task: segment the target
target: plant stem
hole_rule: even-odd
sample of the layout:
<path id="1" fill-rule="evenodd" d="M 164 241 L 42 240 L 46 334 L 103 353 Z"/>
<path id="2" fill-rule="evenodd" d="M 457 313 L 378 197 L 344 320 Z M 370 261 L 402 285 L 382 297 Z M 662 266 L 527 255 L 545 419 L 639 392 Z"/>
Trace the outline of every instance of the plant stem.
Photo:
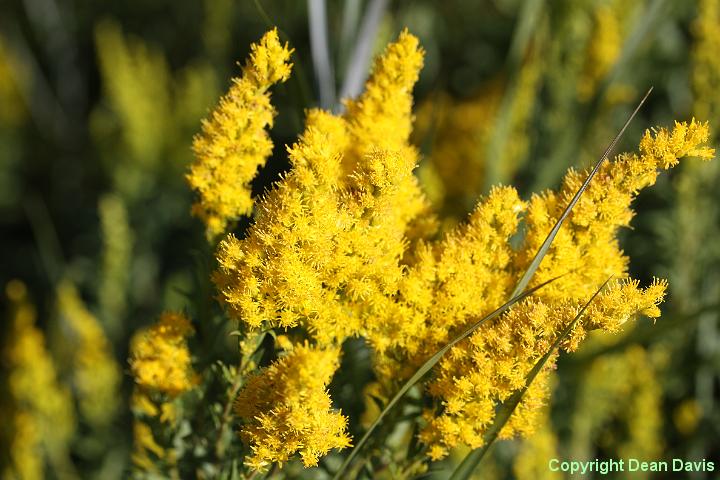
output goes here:
<path id="1" fill-rule="evenodd" d="M 222 414 L 220 428 L 216 443 L 216 455 L 220 458 L 224 457 L 223 437 L 231 416 L 231 411 L 234 400 L 238 394 L 243 382 L 244 375 L 243 374 L 249 363 L 252 356 L 251 354 L 242 362 L 237 371 L 232 385 L 230 390 L 230 394 Z"/>

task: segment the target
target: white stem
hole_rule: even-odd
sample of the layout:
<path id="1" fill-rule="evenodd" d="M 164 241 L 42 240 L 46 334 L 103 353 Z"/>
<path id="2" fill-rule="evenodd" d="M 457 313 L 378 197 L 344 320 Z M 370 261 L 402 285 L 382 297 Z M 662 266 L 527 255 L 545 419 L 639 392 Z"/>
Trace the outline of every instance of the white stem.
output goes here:
<path id="1" fill-rule="evenodd" d="M 388 4 L 388 0 L 371 0 L 363 18 L 355 45 L 346 70 L 340 96 L 341 99 L 355 97 L 360 93 L 368 73 L 368 66 L 377 29 Z"/>
<path id="2" fill-rule="evenodd" d="M 331 59 L 328 38 L 326 7 L 326 0 L 308 0 L 310 40 L 313 64 L 319 92 L 320 104 L 321 108 L 330 108 L 335 101 L 335 84 L 333 67 Z"/>

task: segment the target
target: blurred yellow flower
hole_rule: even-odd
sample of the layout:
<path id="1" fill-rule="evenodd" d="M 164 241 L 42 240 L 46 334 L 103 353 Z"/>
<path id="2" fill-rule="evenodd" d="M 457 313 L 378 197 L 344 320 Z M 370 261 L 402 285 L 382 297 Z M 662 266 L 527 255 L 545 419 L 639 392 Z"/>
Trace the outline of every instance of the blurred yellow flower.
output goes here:
<path id="1" fill-rule="evenodd" d="M 62 282 L 57 290 L 59 312 L 73 333 L 70 340 L 73 345 L 73 375 L 81 412 L 92 425 L 106 425 L 112 420 L 117 409 L 121 374 L 119 366 L 115 361 L 110 343 L 96 317 L 87 310 L 74 285 L 68 282 Z"/>
<path id="2" fill-rule="evenodd" d="M 702 417 L 702 409 L 699 403 L 696 399 L 690 399 L 684 401 L 679 405 L 676 408 L 673 414 L 673 421 L 677 430 L 684 435 L 688 436 L 695 432 Z"/>
<path id="3" fill-rule="evenodd" d="M 43 333 L 35 324 L 36 316 L 34 307 L 30 304 L 25 285 L 16 279 L 6 285 L 6 294 L 12 306 L 9 339 L 2 351 L 2 361 L 8 372 L 7 382 L 9 397 L 2 399 L 3 416 L 11 421 L 8 426 L 12 431 L 7 448 L 12 462 L 3 476 L 33 479 L 43 478 L 45 460 L 54 467 L 66 466 L 68 461 L 68 446 L 75 432 L 75 414 L 70 391 L 59 383 L 54 361 L 47 350 Z"/>
<path id="4" fill-rule="evenodd" d="M 172 398 L 192 388 L 195 382 L 190 353 L 185 339 L 194 332 L 188 319 L 180 313 L 164 312 L 156 323 L 146 330 L 138 332 L 131 341 L 129 364 L 136 383 L 141 388 L 166 394 Z"/>

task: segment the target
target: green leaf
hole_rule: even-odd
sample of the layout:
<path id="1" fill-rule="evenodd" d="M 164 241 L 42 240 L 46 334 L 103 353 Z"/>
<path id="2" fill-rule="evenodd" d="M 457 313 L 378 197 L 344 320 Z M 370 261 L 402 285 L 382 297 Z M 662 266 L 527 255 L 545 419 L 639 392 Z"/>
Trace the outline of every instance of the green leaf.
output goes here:
<path id="1" fill-rule="evenodd" d="M 447 351 L 459 342 L 463 340 L 484 323 L 497 317 L 503 313 L 516 303 L 531 295 L 536 291 L 561 277 L 558 276 L 536 286 L 518 295 L 516 295 L 503 305 L 491 313 L 476 322 L 448 343 L 425 362 L 413 375 L 410 379 L 406 381 L 396 394 L 388 403 L 347 457 L 333 478 L 333 480 L 339 480 L 367 441 L 380 423 L 389 412 L 399 401 L 424 375 L 428 373 Z"/>
<path id="2" fill-rule="evenodd" d="M 468 454 L 463 461 L 455 470 L 449 480 L 467 480 L 494 442 L 529 388 L 532 383 L 553 354 L 570 334 L 584 313 L 587 308 L 613 277 L 609 277 L 585 304 L 574 318 L 565 328 L 557 338 L 550 348 L 536 363 L 527 376 L 524 387 L 518 390 L 505 401 L 501 405 L 496 415 L 493 423 L 484 436 L 484 445 Z"/>
<path id="3" fill-rule="evenodd" d="M 592 179 L 624 133 L 627 128 L 651 93 L 653 89 L 652 86 L 644 96 L 616 136 L 607 148 L 585 181 L 576 193 L 561 215 L 548 235 L 533 259 L 530 265 L 517 285 L 513 293 L 513 297 L 526 288 L 545 255 L 563 223 L 579 199 L 586 189 Z"/>

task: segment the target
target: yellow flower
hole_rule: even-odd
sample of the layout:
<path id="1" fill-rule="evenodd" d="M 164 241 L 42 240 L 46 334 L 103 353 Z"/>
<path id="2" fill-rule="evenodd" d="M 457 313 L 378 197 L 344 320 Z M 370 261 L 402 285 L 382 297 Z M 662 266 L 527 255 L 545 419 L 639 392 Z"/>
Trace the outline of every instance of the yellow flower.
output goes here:
<path id="1" fill-rule="evenodd" d="M 318 349 L 305 344 L 296 346 L 293 350 L 258 375 L 251 378 L 239 395 L 235 404 L 235 411 L 245 422 L 241 429 L 241 436 L 251 447 L 253 454 L 245 463 L 255 470 L 264 470 L 273 463 L 283 464 L 298 452 L 306 467 L 316 466 L 319 458 L 334 448 L 342 449 L 350 446 L 350 440 L 346 433 L 347 419 L 340 413 L 332 410 L 330 397 L 326 389 L 339 363 L 339 349 Z"/>
<path id="2" fill-rule="evenodd" d="M 151 454 L 158 458 L 164 458 L 167 452 L 156 442 L 151 429 L 147 424 L 137 421 L 133 423 L 133 436 L 134 450 L 131 456 L 134 465 L 139 468 L 146 471 L 155 471 L 154 461 L 150 455 Z"/>
<path id="3" fill-rule="evenodd" d="M 231 317 L 244 324 L 255 334 L 263 329 L 297 328 L 310 338 L 314 346 L 283 347 L 286 355 L 248 383 L 237 400 L 237 413 L 246 420 L 241 433 L 254 452 L 247 463 L 257 469 L 286 461 L 299 451 L 306 465 L 313 465 L 332 448 L 345 446 L 344 417 L 330 411 L 330 400 L 325 389 L 337 365 L 337 351 L 347 337 L 362 336 L 370 343 L 381 395 L 389 396 L 428 358 L 464 329 L 506 301 L 546 236 L 588 173 L 569 170 L 559 191 L 547 191 L 524 202 L 513 187 L 497 186 L 479 202 L 466 222 L 439 239 L 432 238 L 435 223 L 413 173 L 418 153 L 407 143 L 412 125 L 412 88 L 423 60 L 417 39 L 405 32 L 378 58 L 363 95 L 347 103 L 347 113 L 341 117 L 319 110 L 308 111 L 305 131 L 288 151 L 292 169 L 259 201 L 254 221 L 243 240 L 229 235 L 219 244 L 214 282 Z M 566 273 L 562 278 L 484 326 L 445 355 L 424 387 L 435 403 L 424 412 L 425 426 L 419 436 L 433 459 L 441 458 L 457 445 L 479 447 L 499 405 L 525 384 L 527 374 L 579 312 L 580 308 L 610 275 L 616 278 L 594 301 L 561 348 L 573 352 L 590 330 L 616 331 L 637 314 L 657 318 L 667 283 L 659 279 L 644 289 L 627 275 L 627 260 L 619 246 L 616 234 L 632 220 L 631 202 L 641 189 L 654 183 L 659 169 L 670 168 L 685 156 L 713 157 L 713 150 L 705 146 L 709 126 L 694 121 L 676 124 L 671 131 L 661 129 L 645 132 L 638 154 L 623 154 L 605 163 L 561 229 L 532 281 L 534 285 Z M 548 375 L 555 362 L 553 356 L 535 381 L 501 433 L 501 438 L 531 433 L 549 394 Z M 524 233 L 514 248 L 510 242 L 519 230 Z"/>
<path id="4" fill-rule="evenodd" d="M 383 54 L 376 59 L 371 75 L 366 84 L 364 92 L 357 100 L 346 100 L 348 127 L 356 141 L 350 146 L 346 160 L 354 165 L 362 161 L 362 157 L 371 149 L 399 150 L 407 144 L 412 128 L 412 88 L 417 81 L 423 64 L 424 51 L 419 47 L 419 40 L 405 29 L 399 36 L 397 41 L 389 45 Z"/>
<path id="5" fill-rule="evenodd" d="M 440 444 L 445 452 L 459 444 L 480 446 L 486 428 L 491 424 L 496 406 L 524 384 L 527 373 L 603 281 L 612 275 L 619 278 L 597 297 L 563 346 L 568 352 L 576 349 L 588 330 L 597 329 L 615 332 L 629 319 L 639 314 L 655 318 L 660 315 L 658 305 L 664 297 L 666 282 L 658 279 L 645 289 L 641 289 L 637 281 L 627 280 L 627 259 L 620 250 L 616 237 L 618 229 L 629 224 L 633 214 L 630 203 L 639 190 L 654 183 L 659 169 L 675 166 L 679 158 L 690 155 L 708 159 L 715 153 L 703 144 L 708 140 L 707 123 L 677 123 L 671 133 L 664 129 L 646 132 L 640 143 L 640 154 L 624 154 L 604 164 L 563 226 L 532 281 L 540 282 L 563 274 L 567 274 L 493 322 L 483 327 L 453 349 L 441 360 L 438 373 L 429 385 L 429 393 L 451 407 L 434 416 L 428 412 L 428 426 L 421 434 L 421 439 L 429 445 Z M 486 284 L 498 289 L 497 298 L 478 311 L 461 310 L 456 324 L 466 326 L 469 319 L 482 317 L 507 299 L 513 286 L 588 173 L 581 174 L 572 170 L 566 176 L 559 192 L 545 192 L 532 198 L 525 218 L 526 235 L 519 251 L 505 251 L 500 247 L 484 247 L 495 263 L 508 256 L 510 265 L 487 273 Z M 532 431 L 533 418 L 548 396 L 543 384 L 552 360 L 531 387 L 500 436 L 507 437 L 515 433 L 526 434 Z M 455 292 L 477 291 L 483 299 L 482 282 L 470 276 L 468 271 L 483 264 L 476 261 L 463 267 L 462 256 L 454 255 L 441 262 L 460 284 Z M 487 216 L 488 230 L 513 233 L 517 224 L 509 223 L 511 216 L 502 222 Z M 441 344 L 424 352 L 423 361 Z M 472 238 L 485 239 L 491 238 L 487 232 Z M 482 206 L 494 202 L 492 193 Z M 439 305 L 450 305 L 451 301 L 443 299 Z M 469 300 L 460 300 L 459 305 L 466 305 Z M 444 343 L 451 337 L 439 336 Z M 501 207 L 490 211 L 509 211 Z"/>
<path id="6" fill-rule="evenodd" d="M 111 346 L 97 318 L 88 311 L 74 286 L 68 282 L 62 282 L 58 288 L 58 310 L 73 333 L 70 339 L 73 345 L 73 375 L 81 411 L 91 424 L 103 425 L 111 421 L 118 406 L 118 398 L 120 382 L 120 369 L 114 358 Z"/>
<path id="7" fill-rule="evenodd" d="M 98 24 L 95 35 L 99 63 L 106 95 L 123 128 L 123 139 L 133 159 L 133 167 L 141 167 L 140 172 L 145 174 L 161 160 L 161 149 L 167 133 L 170 118 L 169 77 L 169 68 L 165 59 L 158 50 L 150 48 L 139 39 L 125 37 L 120 27 L 115 22 L 105 21 Z M 125 179 L 118 173 L 115 180 L 120 183 L 123 191 L 131 179 Z M 121 169 L 122 174 L 127 175 L 126 169 Z"/>
<path id="8" fill-rule="evenodd" d="M 623 439 L 617 442 L 617 458 L 654 458 L 662 453 L 663 414 L 662 409 L 662 389 L 657 380 L 658 372 L 652 355 L 639 345 L 634 345 L 617 354 L 605 355 L 595 359 L 587 370 L 577 393 L 577 408 L 570 420 L 572 434 L 570 456 L 581 458 L 587 456 L 587 450 L 598 445 L 601 431 L 611 432 L 618 431 Z M 617 424 L 620 428 L 616 430 L 613 426 Z"/>
<path id="9" fill-rule="evenodd" d="M 192 388 L 195 382 L 190 353 L 185 339 L 194 332 L 188 319 L 181 314 L 169 312 L 164 312 L 158 322 L 145 331 L 138 332 L 131 342 L 130 365 L 136 384 L 141 388 L 166 394 L 170 397 L 174 397 Z"/>
<path id="10" fill-rule="evenodd" d="M 43 332 L 35 326 L 36 311 L 29 302 L 25 285 L 16 279 L 7 284 L 6 291 L 12 311 L 8 341 L 2 352 L 2 360 L 8 371 L 7 382 L 8 399 L 2 398 L 3 410 L 12 421 L 13 432 L 10 439 L 12 464 L 9 468 L 12 476 L 26 474 L 31 478 L 41 478 L 46 457 L 55 466 L 67 461 L 68 447 L 75 430 L 75 415 L 70 392 L 59 383 L 53 360 L 46 348 Z"/>
<path id="11" fill-rule="evenodd" d="M 698 5 L 698 13 L 693 25 L 693 32 L 696 39 L 692 51 L 693 66 L 692 71 L 692 85 L 694 92 L 693 111 L 698 117 L 715 121 L 720 114 L 720 108 L 715 93 L 720 85 L 720 60 L 717 53 L 720 48 L 720 27 L 718 23 L 720 19 L 720 2 L 716 0 L 699 0 Z"/>
<path id="12" fill-rule="evenodd" d="M 119 195 L 107 194 L 102 197 L 98 204 L 98 212 L 101 226 L 103 247 L 102 252 L 102 265 L 99 289 L 99 309 L 103 314 L 106 326 L 111 334 L 119 331 L 126 308 L 129 282 L 131 271 L 133 243 L 133 232 L 130 225 L 127 208 L 123 200 Z"/>
<path id="13" fill-rule="evenodd" d="M 667 169 L 677 164 L 681 157 L 696 156 L 706 160 L 713 157 L 715 151 L 705 145 L 709 136 L 708 124 L 693 121 L 676 123 L 671 132 L 663 128 L 645 132 L 640 144 L 640 154 L 619 154 L 614 161 L 604 163 L 564 224 L 534 277 L 535 284 L 566 273 L 570 273 L 543 290 L 542 295 L 555 298 L 587 299 L 602 282 L 612 275 L 622 278 L 627 275 L 628 258 L 623 255 L 616 238 L 618 229 L 629 225 L 634 213 L 630 207 L 631 202 L 640 190 L 655 183 L 659 169 Z M 526 219 L 527 232 L 523 248 L 516 259 L 518 271 L 523 272 L 544 240 L 549 230 L 586 177 L 588 172 L 581 173 L 571 169 L 566 175 L 558 192 L 547 191 L 531 199 Z"/>
<path id="14" fill-rule="evenodd" d="M 692 398 L 691 399 L 685 400 L 679 405 L 675 409 L 673 413 L 673 422 L 677 430 L 681 433 L 686 436 L 690 435 L 695 432 L 703 416 L 701 407 L 699 403 L 696 399 Z"/>
<path id="15" fill-rule="evenodd" d="M 623 36 L 622 19 L 626 12 L 622 9 L 626 7 L 620 2 L 613 2 L 612 6 L 608 4 L 599 6 L 593 13 L 594 21 L 592 38 L 588 44 L 588 51 L 584 69 L 578 83 L 578 91 L 580 98 L 586 101 L 594 94 L 598 86 L 610 71 L 620 56 L 622 49 Z"/>
<path id="16" fill-rule="evenodd" d="M 4 467 L 3 478 L 12 479 L 16 478 L 26 480 L 39 480 L 44 478 L 44 466 L 42 446 L 41 429 L 33 415 L 20 409 L 14 415 L 11 421 L 12 429 L 12 438 L 8 446 L 11 464 Z"/>
<path id="17" fill-rule="evenodd" d="M 252 44 L 252 51 L 240 78 L 235 78 L 229 91 L 220 101 L 209 119 L 203 122 L 202 131 L 195 139 L 193 149 L 196 158 L 187 175 L 187 180 L 192 189 L 197 192 L 199 199 L 193 206 L 193 213 L 202 219 L 207 228 L 207 235 L 211 238 L 224 232 L 228 224 L 241 216 L 250 214 L 253 207 L 250 184 L 258 169 L 263 166 L 272 151 L 273 145 L 266 129 L 272 127 L 275 111 L 270 102 L 269 87 L 288 78 L 292 66 L 289 62 L 291 51 L 279 41 L 276 28 L 265 34 L 258 44 Z"/>
<path id="18" fill-rule="evenodd" d="M 231 316 L 254 328 L 265 326 L 291 327 L 302 324 L 320 344 L 337 344 L 347 337 L 363 330 L 363 319 L 373 317 L 386 308 L 395 308 L 391 293 L 396 292 L 403 270 L 400 260 L 406 251 L 407 238 L 417 238 L 432 228 L 433 218 L 421 215 L 427 204 L 412 173 L 417 153 L 408 145 L 412 99 L 410 89 L 417 76 L 422 57 L 415 37 L 403 32 L 378 60 L 365 92 L 359 99 L 348 103 L 348 112 L 343 118 L 316 109 L 308 112 L 306 128 L 299 141 L 288 150 L 293 169 L 261 200 L 254 223 L 243 241 L 230 236 L 220 243 L 218 257 L 219 268 L 214 277 L 223 302 L 229 307 Z M 377 129 L 377 122 L 405 126 L 383 132 Z M 391 150 L 379 150 L 375 142 Z"/>

